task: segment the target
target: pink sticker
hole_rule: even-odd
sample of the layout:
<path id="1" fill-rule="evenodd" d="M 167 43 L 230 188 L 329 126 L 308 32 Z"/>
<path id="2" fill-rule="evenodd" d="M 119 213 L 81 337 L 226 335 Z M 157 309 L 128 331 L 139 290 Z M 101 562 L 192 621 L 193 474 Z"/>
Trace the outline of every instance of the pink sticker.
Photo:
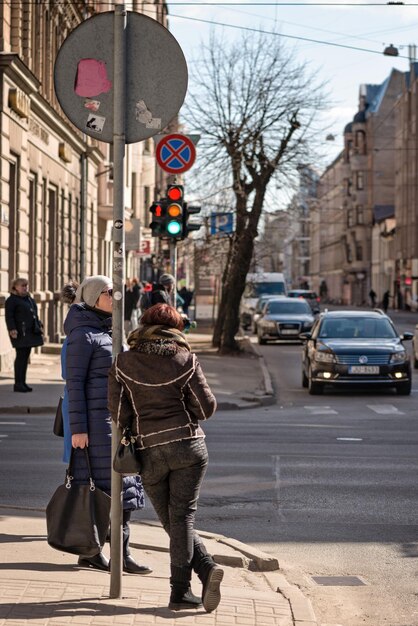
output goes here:
<path id="1" fill-rule="evenodd" d="M 85 97 L 90 97 L 97 96 L 102 93 L 107 93 L 112 87 L 112 83 L 108 80 L 107 75 L 106 63 L 95 59 L 81 59 L 78 63 L 75 85 L 75 93 L 80 96 Z"/>

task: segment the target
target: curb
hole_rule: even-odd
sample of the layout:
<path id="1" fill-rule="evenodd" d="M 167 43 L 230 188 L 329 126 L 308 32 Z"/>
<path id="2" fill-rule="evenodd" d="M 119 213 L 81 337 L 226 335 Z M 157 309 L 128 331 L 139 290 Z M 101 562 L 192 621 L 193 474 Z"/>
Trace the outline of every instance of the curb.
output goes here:
<path id="1" fill-rule="evenodd" d="M 248 335 L 244 335 L 241 339 L 245 342 L 247 349 L 253 353 L 259 361 L 262 373 L 262 382 L 261 387 L 263 394 L 260 398 L 260 401 L 263 406 L 276 403 L 276 396 L 271 376 L 264 358 L 260 352 L 258 346 L 252 343 Z"/>
<path id="2" fill-rule="evenodd" d="M 290 584 L 282 574 L 274 572 L 263 575 L 268 584 L 275 592 L 279 593 L 288 600 L 291 609 L 294 626 L 320 626 L 315 615 L 311 602 L 302 592 L 297 586 Z"/>
<path id="3" fill-rule="evenodd" d="M 197 530 L 198 534 L 203 538 L 212 540 L 220 544 L 223 544 L 238 552 L 243 556 L 235 555 L 215 554 L 211 555 L 218 564 L 261 572 L 273 572 L 280 569 L 278 560 L 268 554 L 232 538 L 219 534 Z M 146 550 L 145 549 L 168 553 L 168 548 L 164 546 L 158 546 L 140 543 L 131 542 L 132 547 L 139 549 Z M 133 524 L 140 526 L 142 525 L 161 528 L 159 523 L 134 521 Z"/>

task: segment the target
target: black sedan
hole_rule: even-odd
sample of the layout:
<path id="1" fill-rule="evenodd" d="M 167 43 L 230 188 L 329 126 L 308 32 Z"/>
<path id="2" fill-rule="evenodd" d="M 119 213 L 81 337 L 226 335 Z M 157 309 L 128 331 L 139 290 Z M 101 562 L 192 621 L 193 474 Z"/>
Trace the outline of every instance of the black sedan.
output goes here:
<path id="1" fill-rule="evenodd" d="M 268 340 L 288 339 L 299 339 L 300 332 L 305 332 L 311 329 L 314 322 L 314 317 L 311 309 L 308 303 L 304 300 L 285 297 L 281 297 L 276 299 L 270 299 L 265 305 L 261 316 L 257 322 L 257 335 L 259 344 L 266 344 Z"/>
<path id="2" fill-rule="evenodd" d="M 409 357 L 401 340 L 412 340 L 413 334 L 409 333 L 399 336 L 390 318 L 381 311 L 347 311 L 325 312 L 316 322 L 311 332 L 301 335 L 304 342 L 302 372 L 302 386 L 307 387 L 311 395 L 322 393 L 325 385 L 340 385 L 345 384 L 366 386 L 375 384 L 395 387 L 399 395 L 409 395 L 411 391 L 411 369 Z"/>

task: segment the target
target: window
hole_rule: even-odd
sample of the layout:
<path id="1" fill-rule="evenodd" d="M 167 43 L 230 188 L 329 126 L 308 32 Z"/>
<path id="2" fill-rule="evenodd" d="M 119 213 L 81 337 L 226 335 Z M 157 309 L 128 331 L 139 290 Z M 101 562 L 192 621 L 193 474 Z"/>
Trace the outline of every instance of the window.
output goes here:
<path id="1" fill-rule="evenodd" d="M 362 205 L 357 205 L 356 209 L 357 217 L 357 224 L 362 225 L 360 224 L 364 224 L 364 210 Z"/>
<path id="2" fill-rule="evenodd" d="M 351 247 L 348 243 L 346 246 L 346 258 L 348 263 L 352 263 L 352 252 Z"/>
<path id="3" fill-rule="evenodd" d="M 362 172 L 357 172 L 356 177 L 356 189 L 359 190 L 363 190 L 364 188 L 364 173 Z"/>
<path id="4" fill-rule="evenodd" d="M 354 214 L 353 209 L 348 209 L 347 212 L 347 226 L 350 228 L 354 226 Z"/>
<path id="5" fill-rule="evenodd" d="M 361 244 L 357 243 L 356 246 L 356 260 L 358 261 L 362 261 L 363 259 L 363 249 Z"/>

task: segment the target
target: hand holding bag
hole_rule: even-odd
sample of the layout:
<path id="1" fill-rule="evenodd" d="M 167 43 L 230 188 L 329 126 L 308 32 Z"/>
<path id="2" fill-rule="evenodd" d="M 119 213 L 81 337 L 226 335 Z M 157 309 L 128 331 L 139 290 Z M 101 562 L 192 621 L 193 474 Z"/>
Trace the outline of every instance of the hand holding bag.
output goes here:
<path id="1" fill-rule="evenodd" d="M 46 508 L 47 538 L 48 544 L 55 549 L 73 554 L 91 557 L 99 553 L 105 542 L 110 520 L 110 508 L 111 498 L 104 492 L 96 487 L 92 476 L 88 449 L 84 448 L 89 475 L 90 484 L 72 484 L 72 469 L 75 449 L 72 447 L 69 465 L 66 471 L 65 483 L 59 486 L 54 493 Z"/>
<path id="2" fill-rule="evenodd" d="M 122 437 L 115 454 L 113 461 L 113 468 L 115 472 L 126 475 L 134 475 L 141 472 L 141 466 L 140 451 L 136 448 L 135 443 L 136 439 L 132 434 L 130 428 L 126 427 L 123 431 Z"/>

